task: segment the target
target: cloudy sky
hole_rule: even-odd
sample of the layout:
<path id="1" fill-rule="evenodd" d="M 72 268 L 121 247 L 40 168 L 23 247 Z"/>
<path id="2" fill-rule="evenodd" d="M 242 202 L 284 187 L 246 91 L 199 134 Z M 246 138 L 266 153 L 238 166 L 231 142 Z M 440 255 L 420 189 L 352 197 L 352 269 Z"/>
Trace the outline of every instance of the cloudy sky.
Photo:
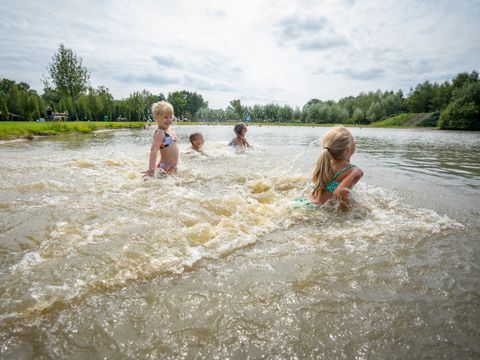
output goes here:
<path id="1" fill-rule="evenodd" d="M 408 89 L 425 80 L 444 81 L 463 71 L 480 70 L 480 0 L 295 0 L 243 0 L 217 1 L 171 0 L 104 1 L 82 0 L 0 0 L 0 77 L 27 82 L 35 89 L 42 91 L 42 78 L 53 55 L 61 42 L 80 56 L 91 74 L 91 85 L 108 87 L 116 99 L 126 97 L 132 92 L 143 89 L 167 95 L 171 91 L 184 89 L 200 93 L 212 108 L 225 108 L 232 99 L 240 99 L 246 105 L 274 103 L 302 106 L 311 98 L 334 99 L 357 94 L 362 91 Z"/>

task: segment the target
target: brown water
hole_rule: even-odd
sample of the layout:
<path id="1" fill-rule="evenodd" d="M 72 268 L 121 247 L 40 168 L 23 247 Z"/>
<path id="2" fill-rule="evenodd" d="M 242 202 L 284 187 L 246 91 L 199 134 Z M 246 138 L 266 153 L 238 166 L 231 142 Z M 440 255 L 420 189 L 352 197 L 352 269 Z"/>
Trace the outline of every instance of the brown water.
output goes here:
<path id="1" fill-rule="evenodd" d="M 313 210 L 300 207 L 292 200 L 308 193 L 310 175 L 319 152 L 319 139 L 327 128 L 251 127 L 247 136 L 256 148 L 241 155 L 225 145 L 233 135 L 230 127 L 208 127 L 176 126 L 182 150 L 186 149 L 189 133 L 200 130 L 205 134 L 208 157 L 181 154 L 178 177 L 142 182 L 139 172 L 146 169 L 152 130 L 128 130 L 100 133 L 93 136 L 72 136 L 0 145 L 0 359 L 56 358 L 344 358 L 480 358 L 479 230 L 480 226 L 480 133 L 421 130 L 351 129 L 357 141 L 357 153 L 351 161 L 364 169 L 365 176 L 353 192 L 355 206 L 351 214 L 339 214 L 330 206 Z"/>

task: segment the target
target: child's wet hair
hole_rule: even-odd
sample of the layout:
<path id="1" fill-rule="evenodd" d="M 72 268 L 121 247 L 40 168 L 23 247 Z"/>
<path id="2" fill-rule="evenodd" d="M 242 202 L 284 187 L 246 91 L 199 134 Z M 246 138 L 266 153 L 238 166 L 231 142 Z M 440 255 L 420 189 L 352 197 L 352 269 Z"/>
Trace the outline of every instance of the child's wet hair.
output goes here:
<path id="1" fill-rule="evenodd" d="M 189 139 L 192 144 L 194 140 L 198 137 L 203 137 L 203 134 L 199 132 L 194 133 L 190 134 Z"/>
<path id="2" fill-rule="evenodd" d="M 158 116 L 161 117 L 165 116 L 169 117 L 173 117 L 174 115 L 174 110 L 173 105 L 166 101 L 160 101 L 152 104 L 151 110 L 154 118 Z"/>
<path id="3" fill-rule="evenodd" d="M 332 159 L 341 160 L 348 146 L 353 142 L 353 138 L 349 130 L 343 126 L 336 126 L 327 132 L 323 137 L 322 142 L 323 148 L 315 168 L 312 179 L 315 186 L 312 193 L 315 194 L 322 191 L 329 180 L 335 175 L 331 163 Z"/>
<path id="4" fill-rule="evenodd" d="M 247 125 L 243 122 L 239 122 L 234 125 L 234 131 L 236 135 L 240 135 L 242 130 L 247 128 Z"/>

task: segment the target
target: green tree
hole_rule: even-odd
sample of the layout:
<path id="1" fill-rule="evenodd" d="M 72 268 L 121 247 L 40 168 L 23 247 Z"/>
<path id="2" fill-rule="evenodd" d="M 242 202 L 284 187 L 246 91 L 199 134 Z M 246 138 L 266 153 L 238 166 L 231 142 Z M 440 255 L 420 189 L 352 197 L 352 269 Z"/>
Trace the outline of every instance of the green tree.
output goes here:
<path id="1" fill-rule="evenodd" d="M 455 90 L 452 97 L 452 101 L 441 114 L 437 125 L 442 129 L 475 130 L 480 130 L 480 81 L 476 82 L 464 82 L 463 87 Z"/>
<path id="2" fill-rule="evenodd" d="M 314 98 L 312 99 L 311 99 L 303 106 L 303 110 L 305 110 L 309 107 L 314 104 L 319 104 L 324 103 L 321 100 Z"/>
<path id="3" fill-rule="evenodd" d="M 372 122 L 380 120 L 385 116 L 384 110 L 383 109 L 379 102 L 373 102 L 367 111 L 366 114 L 367 119 Z"/>
<path id="4" fill-rule="evenodd" d="M 75 104 L 78 96 L 86 90 L 90 75 L 88 70 L 83 64 L 82 59 L 75 54 L 72 50 L 67 48 L 61 43 L 57 53 L 54 54 L 51 62 L 48 67 L 48 73 L 50 78 L 59 94 L 65 97 L 69 97 L 71 99 L 73 106 L 73 115 L 78 120 Z M 45 86 L 48 87 L 48 80 L 45 80 Z"/>
<path id="5" fill-rule="evenodd" d="M 266 120 L 265 119 L 264 107 L 260 105 L 254 105 L 251 110 L 251 113 L 253 120 L 257 122 L 262 121 L 262 122 Z"/>
<path id="6" fill-rule="evenodd" d="M 301 109 L 299 107 L 295 107 L 295 108 L 293 112 L 293 120 L 296 122 L 300 122 L 302 114 L 302 113 Z"/>
<path id="7" fill-rule="evenodd" d="M 9 119 L 9 113 L 6 99 L 2 96 L 1 98 L 0 96 L 0 120 L 4 121 L 8 121 Z"/>
<path id="8" fill-rule="evenodd" d="M 290 106 L 286 105 L 284 106 L 279 107 L 278 112 L 279 121 L 282 122 L 291 122 L 293 119 L 294 111 Z"/>
<path id="9" fill-rule="evenodd" d="M 140 121 L 145 119 L 146 115 L 146 110 L 148 107 L 145 96 L 140 92 L 135 92 L 126 99 L 126 103 L 128 108 L 130 112 L 130 116 L 128 119 L 131 121 Z"/>
<path id="10" fill-rule="evenodd" d="M 167 97 L 167 101 L 171 103 L 174 108 L 175 116 L 183 119 L 186 115 L 188 102 L 187 99 L 185 92 L 181 91 L 175 91 L 170 93 L 169 93 Z"/>
<path id="11" fill-rule="evenodd" d="M 472 71 L 471 75 L 467 72 L 459 73 L 452 81 L 452 87 L 455 89 L 459 89 L 461 88 L 468 83 L 474 83 L 479 81 L 479 73 L 476 71 Z"/>
<path id="12" fill-rule="evenodd" d="M 25 106 L 24 117 L 28 120 L 34 120 L 39 118 L 40 116 L 40 111 L 38 106 L 37 95 L 31 94 L 26 96 L 26 102 Z"/>
<path id="13" fill-rule="evenodd" d="M 237 116 L 236 118 L 239 120 L 243 120 L 246 111 L 245 110 L 244 106 L 241 105 L 241 101 L 238 99 L 230 101 L 230 107 L 233 109 Z"/>
<path id="14" fill-rule="evenodd" d="M 45 86 L 43 90 L 42 98 L 44 103 L 51 107 L 52 109 L 56 109 L 56 108 L 62 97 L 54 88 L 47 86 Z"/>
<path id="15" fill-rule="evenodd" d="M 365 114 L 362 109 L 358 108 L 355 108 L 354 113 L 353 111 L 352 118 L 353 122 L 357 124 L 362 123 L 364 122 L 365 118 Z"/>
<path id="16" fill-rule="evenodd" d="M 191 92 L 185 91 L 186 101 L 187 99 L 186 112 L 186 116 L 192 119 L 196 119 L 197 114 L 200 108 L 204 107 L 208 107 L 208 102 L 204 101 L 203 97 L 195 92 Z"/>
<path id="17" fill-rule="evenodd" d="M 278 122 L 279 118 L 278 113 L 279 108 L 278 105 L 274 104 L 266 104 L 264 107 L 264 112 L 265 120 L 268 122 Z"/>
<path id="18" fill-rule="evenodd" d="M 9 90 L 7 94 L 7 104 L 10 111 L 10 112 L 15 114 L 20 115 L 21 109 L 21 93 L 16 85 L 14 84 Z"/>
<path id="19" fill-rule="evenodd" d="M 307 109 L 307 113 L 306 122 L 324 123 L 328 123 L 329 111 L 329 105 L 321 102 L 317 102 L 310 105 Z"/>
<path id="20" fill-rule="evenodd" d="M 350 117 L 349 116 L 348 111 L 343 107 L 337 104 L 332 104 L 334 105 L 329 106 L 328 113 L 328 118 L 329 122 L 337 123 L 341 122 Z"/>
<path id="21" fill-rule="evenodd" d="M 386 96 L 381 100 L 380 104 L 383 110 L 384 114 L 385 117 L 400 113 L 402 109 L 402 100 L 398 95 L 394 94 L 390 94 Z"/>

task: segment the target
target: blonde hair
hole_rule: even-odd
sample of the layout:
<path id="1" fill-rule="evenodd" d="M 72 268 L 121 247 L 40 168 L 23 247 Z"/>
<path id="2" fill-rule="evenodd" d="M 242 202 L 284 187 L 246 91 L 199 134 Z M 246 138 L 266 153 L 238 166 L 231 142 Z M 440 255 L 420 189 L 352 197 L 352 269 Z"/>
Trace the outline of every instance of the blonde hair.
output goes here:
<path id="1" fill-rule="evenodd" d="M 159 101 L 154 103 L 153 103 L 151 108 L 152 114 L 154 118 L 158 116 L 162 117 L 163 116 L 169 116 L 173 117 L 174 115 L 174 110 L 173 105 L 166 101 Z"/>
<path id="2" fill-rule="evenodd" d="M 336 126 L 327 132 L 323 137 L 322 141 L 323 149 L 320 156 L 317 161 L 316 167 L 313 173 L 313 178 L 314 188 L 311 194 L 316 195 L 322 192 L 327 184 L 335 175 L 331 163 L 333 159 L 338 160 L 342 160 L 346 149 L 352 143 L 353 138 L 348 129 L 343 126 Z"/>

